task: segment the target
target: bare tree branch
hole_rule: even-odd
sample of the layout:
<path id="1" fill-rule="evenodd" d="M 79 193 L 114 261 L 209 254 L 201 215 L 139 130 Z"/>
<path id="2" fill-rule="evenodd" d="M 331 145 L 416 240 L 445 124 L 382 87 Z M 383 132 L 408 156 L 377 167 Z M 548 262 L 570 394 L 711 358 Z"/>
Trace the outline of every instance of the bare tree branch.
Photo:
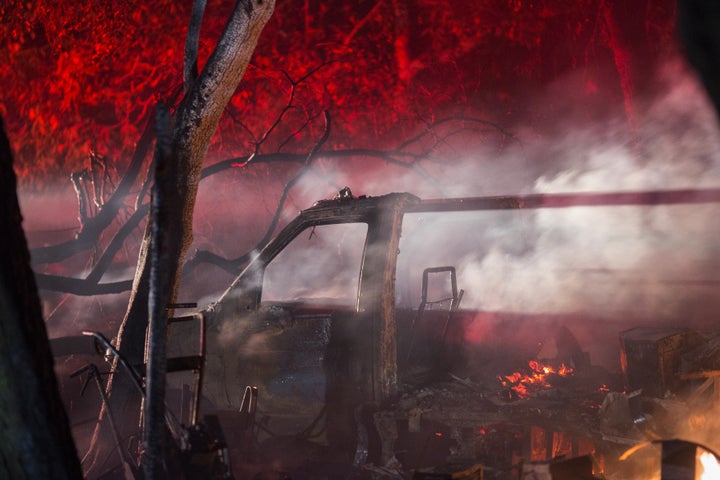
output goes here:
<path id="1" fill-rule="evenodd" d="M 306 111 L 306 120 L 295 130 L 288 135 L 283 141 L 278 144 L 277 150 L 280 151 L 288 145 L 290 141 L 297 137 L 300 133 L 307 129 L 308 127 L 319 115 L 309 115 Z"/>
<path id="2" fill-rule="evenodd" d="M 267 241 L 258 241 L 254 247 L 245 253 L 233 259 L 229 259 L 207 250 L 198 250 L 194 253 L 192 258 L 187 261 L 183 269 L 183 275 L 188 275 L 201 264 L 207 264 L 214 265 L 231 275 L 235 275 L 239 274 L 243 267 L 253 258 L 256 251 L 264 247 L 276 226 L 266 229 L 266 232 L 263 238 Z M 340 186 L 331 182 L 327 177 L 320 177 L 332 186 L 336 191 L 340 191 Z M 310 169 L 302 173 L 317 173 L 315 169 Z"/>
<path id="3" fill-rule="evenodd" d="M 455 116 L 441 119 L 428 125 L 426 130 L 402 143 L 394 149 L 387 150 L 355 148 L 311 153 L 313 159 L 329 159 L 363 157 L 379 158 L 389 163 L 412 171 L 432 184 L 436 183 L 434 177 L 418 163 L 423 160 L 433 161 L 429 153 L 450 136 L 464 131 L 465 127 L 440 136 L 434 129 L 453 122 L 465 122 L 477 125 L 487 126 L 511 140 L 520 143 L 514 135 L 495 123 L 478 118 Z M 251 159 L 253 163 L 268 163 L 285 162 L 302 164 L 303 166 L 294 178 L 286 185 L 270 226 L 262 238 L 251 250 L 236 258 L 228 259 L 210 251 L 198 250 L 184 267 L 184 272 L 188 274 L 201 263 L 205 263 L 217 266 L 230 274 L 237 274 L 242 267 L 252 259 L 253 253 L 264 246 L 269 240 L 277 226 L 278 216 L 290 190 L 309 170 L 306 164 L 308 157 L 302 154 L 282 153 L 272 153 L 228 159 L 205 168 L 202 173 L 203 178 L 216 174 L 228 168 L 247 166 Z M 406 150 L 429 135 L 436 137 L 432 146 L 421 153 L 416 153 Z M 316 144 L 316 150 L 325 142 Z M 441 187 L 436 185 L 441 192 Z"/>
<path id="4" fill-rule="evenodd" d="M 380 6 L 384 3 L 383 0 L 378 0 L 371 10 L 359 21 L 355 25 L 349 34 L 344 38 L 343 45 L 347 46 L 362 28 L 368 23 L 370 19 L 378 13 Z"/>
<path id="5" fill-rule="evenodd" d="M 85 169 L 84 171 L 72 173 L 70 179 L 76 194 L 78 205 L 78 212 L 80 224 L 84 225 L 88 218 L 87 199 L 82 183 L 82 178 L 86 173 Z"/>
<path id="6" fill-rule="evenodd" d="M 397 147 L 398 150 L 403 150 L 408 148 L 428 135 L 436 135 L 439 126 L 452 122 L 462 122 L 473 123 L 487 126 L 494 129 L 504 137 L 512 140 L 521 145 L 520 140 L 515 137 L 512 133 L 506 130 L 498 124 L 490 121 L 474 117 L 456 116 L 449 116 L 434 122 L 428 123 L 425 130 L 404 142 Z"/>
<path id="7" fill-rule="evenodd" d="M 86 278 L 87 281 L 97 283 L 110 267 L 115 256 L 122 246 L 128 236 L 139 226 L 141 222 L 147 215 L 149 206 L 144 204 L 130 216 L 113 237 L 98 261 L 95 264 L 92 270 Z"/>
<path id="8" fill-rule="evenodd" d="M 84 279 L 35 273 L 38 288 L 46 290 L 67 293 L 82 296 L 89 296 L 107 294 L 114 294 L 129 291 L 132 285 L 132 280 L 121 281 L 108 283 L 98 283 Z"/>
<path id="9" fill-rule="evenodd" d="M 97 262 L 90 273 L 83 279 L 65 276 L 35 273 L 39 289 L 73 294 L 77 295 L 88 296 L 112 293 L 119 293 L 129 290 L 132 284 L 131 280 L 99 284 L 102 277 L 112 264 L 115 256 L 123 245 L 126 239 L 139 225 L 142 220 L 148 215 L 148 204 L 144 204 L 129 217 L 114 236 Z"/>
<path id="10" fill-rule="evenodd" d="M 251 259 L 252 252 L 265 246 L 270 240 L 276 229 L 280 219 L 284 205 L 291 190 L 310 170 L 312 161 L 315 159 L 319 149 L 324 145 L 329 137 L 331 128 L 331 117 L 328 111 L 324 111 L 325 125 L 325 129 L 322 138 L 316 143 L 311 151 L 305 155 L 303 166 L 295 176 L 286 184 L 276 207 L 275 213 L 266 232 L 263 236 L 257 243 L 255 247 L 245 254 L 233 260 L 224 260 L 219 256 L 210 252 L 197 252 L 193 259 L 187 262 L 184 268 L 184 275 L 193 270 L 200 261 L 208 261 L 223 269 L 229 273 L 237 273 L 237 269 Z"/>
<path id="11" fill-rule="evenodd" d="M 103 231 L 109 226 L 116 217 L 121 208 L 125 207 L 125 200 L 137 178 L 142 165 L 151 147 L 155 133 L 154 121 L 149 119 L 136 148 L 129 167 L 117 188 L 108 200 L 102 206 L 97 214 L 82 224 L 79 231 L 74 239 L 51 246 L 35 248 L 31 250 L 31 256 L 34 264 L 56 263 L 67 259 L 76 254 L 94 247 Z"/>
<path id="12" fill-rule="evenodd" d="M 443 162 L 431 156 L 431 151 L 446 142 L 448 138 L 463 132 L 470 127 L 462 127 L 440 134 L 431 130 L 453 122 L 459 122 L 488 127 L 514 141 L 519 142 L 514 136 L 496 124 L 478 118 L 451 117 L 439 120 L 429 125 L 430 130 L 426 130 L 404 142 L 394 149 L 350 149 L 318 151 L 326 142 L 330 129 L 330 119 L 327 115 L 324 137 L 317 142 L 310 153 L 270 153 L 231 158 L 204 168 L 201 173 L 201 179 L 217 174 L 230 168 L 243 167 L 252 164 L 285 162 L 299 164 L 300 168 L 295 177 L 285 186 L 269 228 L 253 248 L 238 257 L 229 259 L 212 252 L 204 250 L 197 250 L 183 267 L 184 274 L 188 274 L 201 264 L 214 265 L 234 276 L 252 257 L 253 252 L 263 247 L 275 232 L 281 211 L 291 190 L 305 174 L 313 171 L 309 164 L 314 160 L 368 157 L 381 159 L 387 163 L 409 170 L 432 184 L 436 183 L 435 178 L 419 163 L 422 161 Z M 130 233 L 134 231 L 147 214 L 148 204 L 139 207 L 120 228 L 85 279 L 42 274 L 38 274 L 39 287 L 43 289 L 82 295 L 117 293 L 129 287 L 130 283 L 122 281 L 103 284 L 99 283 L 103 276 L 111 265 L 114 257 Z M 433 143 L 419 153 L 406 150 L 428 136 L 433 137 Z"/>
<path id="13" fill-rule="evenodd" d="M 260 148 L 268 139 L 271 135 L 282 123 L 288 113 L 293 110 L 299 108 L 294 104 L 298 86 L 305 82 L 321 69 L 332 63 L 332 61 L 324 62 L 311 69 L 298 79 L 294 80 L 284 69 L 282 73 L 290 85 L 290 89 L 287 102 L 274 121 L 258 140 L 256 135 L 242 122 L 238 122 L 241 127 L 248 132 L 254 140 L 254 150 L 245 163 L 249 163 L 259 152 Z M 303 125 L 293 133 L 298 133 L 305 129 L 313 118 L 308 118 Z M 278 148 L 279 151 L 283 146 L 287 144 L 292 135 L 282 142 Z"/>
<path id="14" fill-rule="evenodd" d="M 186 276 L 193 272 L 200 264 L 207 264 L 216 266 L 231 275 L 237 275 L 244 265 L 246 265 L 252 258 L 252 250 L 234 259 L 229 259 L 207 250 L 197 250 L 189 260 L 183 265 L 183 275 Z"/>
<path id="15" fill-rule="evenodd" d="M 313 148 L 307 155 L 303 166 L 297 174 L 288 182 L 283 190 L 274 215 L 269 227 L 266 233 L 258 244 L 264 246 L 271 238 L 275 230 L 280 219 L 285 202 L 291 190 L 302 178 L 309 170 L 314 159 L 318 151 L 329 137 L 331 126 L 331 118 L 329 112 L 325 111 L 325 115 L 326 127 L 322 138 L 317 142 Z"/>
<path id="16" fill-rule="evenodd" d="M 254 154 L 257 154 L 261 145 L 266 142 L 268 138 L 272 133 L 281 123 L 289 111 L 295 108 L 294 103 L 295 96 L 298 83 L 294 81 L 287 72 L 283 71 L 284 75 L 290 84 L 290 89 L 288 101 L 277 117 L 274 123 L 267 129 L 263 135 L 255 144 Z"/>
<path id="17" fill-rule="evenodd" d="M 202 21 L 206 5 L 206 0 L 195 0 L 194 2 L 186 39 L 184 57 L 184 92 L 189 92 L 198 76 L 198 61 L 199 41 Z"/>

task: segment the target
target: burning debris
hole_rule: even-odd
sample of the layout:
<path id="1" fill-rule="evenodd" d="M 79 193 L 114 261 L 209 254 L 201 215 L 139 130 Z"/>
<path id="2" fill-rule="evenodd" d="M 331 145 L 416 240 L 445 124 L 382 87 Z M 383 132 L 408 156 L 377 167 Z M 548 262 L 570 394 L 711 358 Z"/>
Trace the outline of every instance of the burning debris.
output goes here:
<path id="1" fill-rule="evenodd" d="M 574 369 L 561 363 L 559 367 L 543 364 L 536 360 L 530 360 L 528 363 L 529 369 L 525 372 L 515 372 L 509 375 L 498 376 L 502 386 L 509 390 L 509 395 L 513 398 L 529 398 L 532 394 L 548 388 L 552 388 L 553 377 L 565 377 L 573 375 Z"/>

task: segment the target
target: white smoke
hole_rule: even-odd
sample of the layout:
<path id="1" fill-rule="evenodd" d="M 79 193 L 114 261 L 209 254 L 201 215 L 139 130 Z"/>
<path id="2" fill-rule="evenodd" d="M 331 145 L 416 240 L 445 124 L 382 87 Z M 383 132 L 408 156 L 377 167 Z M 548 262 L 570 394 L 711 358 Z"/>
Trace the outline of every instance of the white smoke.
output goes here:
<path id="1" fill-rule="evenodd" d="M 459 287 L 465 289 L 464 308 L 548 315 L 571 315 L 608 321 L 602 341 L 610 341 L 615 349 L 618 331 L 643 323 L 702 327 L 710 324 L 720 304 L 717 288 L 720 284 L 720 225 L 714 220 L 720 213 L 720 204 L 632 207 L 582 207 L 528 211 L 485 212 L 472 221 L 452 216 L 408 215 L 404 226 L 397 276 L 398 303 L 417 308 L 423 267 L 450 265 L 457 267 Z M 484 148 L 459 154 L 446 164 L 421 161 L 422 173 L 388 165 L 379 160 L 369 160 L 363 165 L 326 161 L 321 166 L 328 183 L 319 176 L 307 176 L 295 193 L 298 204 L 332 196 L 331 184 L 350 185 L 355 194 L 379 195 L 394 191 L 407 191 L 423 197 L 541 193 L 636 191 L 720 187 L 720 137 L 716 116 L 697 81 L 680 64 L 670 62 L 658 75 L 666 90 L 646 102 L 638 95 L 636 115 L 632 122 L 622 115 L 589 123 L 556 121 L 550 133 L 538 134 L 524 128 L 517 136 L 522 143 L 511 142 L 499 151 L 491 140 Z M 593 340 L 592 333 L 574 331 L 581 339 Z"/>
<path id="2" fill-rule="evenodd" d="M 689 300 L 709 295 L 717 280 L 719 227 L 712 220 L 720 211 L 718 205 L 690 205 L 685 206 L 627 207 L 593 207 L 538 211 L 534 217 L 536 237 L 534 247 L 526 255 L 510 256 L 495 247 L 483 258 L 466 265 L 466 272 L 493 294 L 485 302 L 504 305 L 513 304 L 532 311 L 568 311 L 586 310 L 617 314 L 621 312 L 662 317 L 673 314 Z M 651 105 L 645 113 L 642 129 L 636 134 L 628 134 L 625 123 L 617 120 L 608 125 L 568 131 L 563 141 L 567 154 L 577 159 L 572 167 L 540 176 L 535 183 L 535 192 L 564 192 L 615 191 L 712 187 L 720 187 L 720 141 L 714 117 L 696 83 L 687 77 L 669 85 L 667 94 Z M 488 286 L 488 278 L 503 278 L 502 288 Z"/>

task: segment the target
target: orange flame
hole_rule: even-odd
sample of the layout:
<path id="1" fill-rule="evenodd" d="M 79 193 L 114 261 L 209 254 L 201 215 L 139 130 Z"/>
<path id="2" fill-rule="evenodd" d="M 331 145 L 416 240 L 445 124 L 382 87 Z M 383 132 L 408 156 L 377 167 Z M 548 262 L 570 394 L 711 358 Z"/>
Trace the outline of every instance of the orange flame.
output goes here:
<path id="1" fill-rule="evenodd" d="M 518 398 L 529 398 L 531 391 L 541 390 L 550 387 L 549 378 L 553 375 L 564 377 L 573 375 L 574 369 L 562 363 L 559 367 L 556 368 L 548 364 L 542 364 L 536 360 L 532 360 L 528 362 L 530 369 L 530 373 L 515 372 L 509 375 L 497 376 L 503 387 L 508 388 L 514 392 Z"/>

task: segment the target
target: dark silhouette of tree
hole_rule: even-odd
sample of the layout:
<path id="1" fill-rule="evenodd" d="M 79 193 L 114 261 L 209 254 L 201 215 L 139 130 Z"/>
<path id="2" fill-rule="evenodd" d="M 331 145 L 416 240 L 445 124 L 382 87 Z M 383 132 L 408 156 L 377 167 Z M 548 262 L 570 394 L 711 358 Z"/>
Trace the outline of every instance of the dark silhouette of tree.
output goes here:
<path id="1" fill-rule="evenodd" d="M 16 180 L 10 146 L 0 118 L 0 229 L 3 233 L 0 237 L 0 340 L 0 477 L 10 479 L 48 479 L 69 480 L 82 478 L 81 470 L 66 414 L 59 393 L 53 367 L 53 362 L 27 246 L 21 224 L 22 219 L 16 193 Z"/>

